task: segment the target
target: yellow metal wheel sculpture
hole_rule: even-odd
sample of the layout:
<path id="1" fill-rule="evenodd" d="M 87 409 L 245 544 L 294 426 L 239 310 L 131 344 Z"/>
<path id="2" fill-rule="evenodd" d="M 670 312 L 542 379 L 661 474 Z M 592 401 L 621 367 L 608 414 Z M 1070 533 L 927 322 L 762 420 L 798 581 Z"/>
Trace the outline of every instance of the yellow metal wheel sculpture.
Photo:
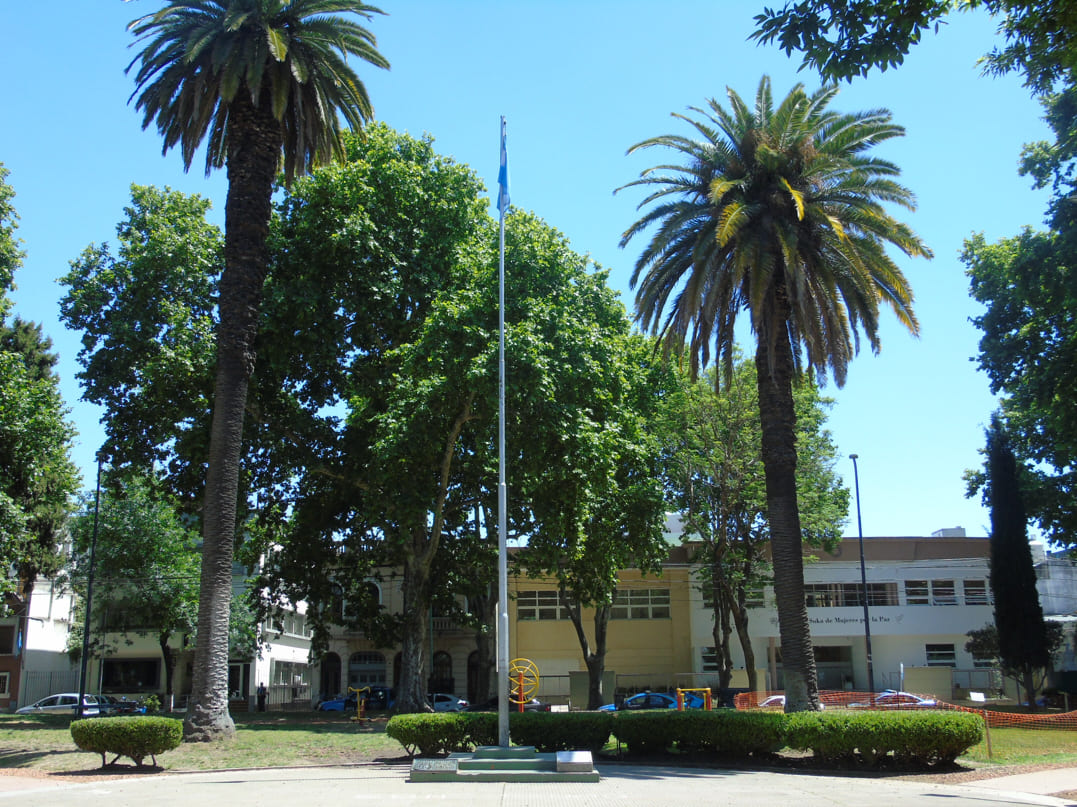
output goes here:
<path id="1" fill-rule="evenodd" d="M 529 659 L 512 659 L 509 672 L 511 690 L 510 701 L 515 704 L 527 703 L 531 698 L 538 688 L 540 678 L 537 666 Z"/>

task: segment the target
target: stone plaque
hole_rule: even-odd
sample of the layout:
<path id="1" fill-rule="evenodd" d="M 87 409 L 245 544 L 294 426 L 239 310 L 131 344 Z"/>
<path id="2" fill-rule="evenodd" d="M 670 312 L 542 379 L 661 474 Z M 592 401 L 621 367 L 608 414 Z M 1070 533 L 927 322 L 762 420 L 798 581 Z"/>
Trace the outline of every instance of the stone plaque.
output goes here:
<path id="1" fill-rule="evenodd" d="M 458 768 L 458 760 L 454 759 L 424 759 L 414 759 L 412 765 L 412 770 L 419 772 L 444 772 L 455 773 Z"/>

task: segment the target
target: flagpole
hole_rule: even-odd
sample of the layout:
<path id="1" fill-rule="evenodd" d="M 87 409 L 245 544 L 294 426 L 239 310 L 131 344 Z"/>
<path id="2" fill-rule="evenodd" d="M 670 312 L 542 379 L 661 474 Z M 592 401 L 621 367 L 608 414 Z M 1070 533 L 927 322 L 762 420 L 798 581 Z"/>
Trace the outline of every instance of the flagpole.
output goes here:
<path id="1" fill-rule="evenodd" d="M 497 651 L 498 655 L 498 723 L 499 745 L 504 748 L 509 748 L 509 720 L 508 697 L 510 691 L 509 674 L 509 632 L 507 574 L 507 498 L 505 440 L 505 336 L 504 320 L 505 300 L 504 265 L 505 241 L 505 217 L 509 204 L 507 163 L 506 126 L 505 117 L 500 118 L 500 160 L 498 206 L 500 214 L 499 239 L 499 356 L 498 447 L 499 469 L 498 500 L 498 560 L 499 566 Z"/>

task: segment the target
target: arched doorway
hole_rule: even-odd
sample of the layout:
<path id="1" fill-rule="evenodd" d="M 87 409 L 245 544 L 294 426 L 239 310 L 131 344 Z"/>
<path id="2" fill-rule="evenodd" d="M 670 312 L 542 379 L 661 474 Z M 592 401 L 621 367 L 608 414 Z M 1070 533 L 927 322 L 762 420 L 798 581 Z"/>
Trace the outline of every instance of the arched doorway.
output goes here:
<path id="1" fill-rule="evenodd" d="M 384 655 L 375 651 L 361 651 L 352 654 L 349 659 L 348 670 L 348 687 L 357 689 L 373 685 L 384 685 L 386 681 L 386 661 Z"/>
<path id="2" fill-rule="evenodd" d="M 341 693 L 341 671 L 342 665 L 340 656 L 335 653 L 330 652 L 323 657 L 320 667 L 320 693 L 322 700 Z"/>
<path id="3" fill-rule="evenodd" d="M 429 691 L 450 694 L 455 694 L 453 672 L 453 665 L 451 655 L 444 651 L 436 651 L 432 659 L 432 673 L 428 685 Z"/>

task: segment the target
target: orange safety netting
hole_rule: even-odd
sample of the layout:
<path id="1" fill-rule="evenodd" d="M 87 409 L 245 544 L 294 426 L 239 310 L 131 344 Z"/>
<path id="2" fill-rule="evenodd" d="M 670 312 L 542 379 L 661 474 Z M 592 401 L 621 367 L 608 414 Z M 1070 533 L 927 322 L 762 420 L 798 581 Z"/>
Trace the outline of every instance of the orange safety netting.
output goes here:
<path id="1" fill-rule="evenodd" d="M 824 690 L 819 693 L 824 708 L 873 709 L 889 711 L 933 709 L 971 712 L 982 715 L 990 727 L 1047 728 L 1077 730 L 1077 711 L 1060 712 L 1009 712 L 997 711 L 989 707 L 973 707 L 949 703 L 937 699 L 930 695 L 890 691 L 877 693 Z M 778 710 L 784 708 L 784 693 L 780 691 L 738 693 L 733 701 L 737 709 L 750 709 L 759 708 Z"/>

